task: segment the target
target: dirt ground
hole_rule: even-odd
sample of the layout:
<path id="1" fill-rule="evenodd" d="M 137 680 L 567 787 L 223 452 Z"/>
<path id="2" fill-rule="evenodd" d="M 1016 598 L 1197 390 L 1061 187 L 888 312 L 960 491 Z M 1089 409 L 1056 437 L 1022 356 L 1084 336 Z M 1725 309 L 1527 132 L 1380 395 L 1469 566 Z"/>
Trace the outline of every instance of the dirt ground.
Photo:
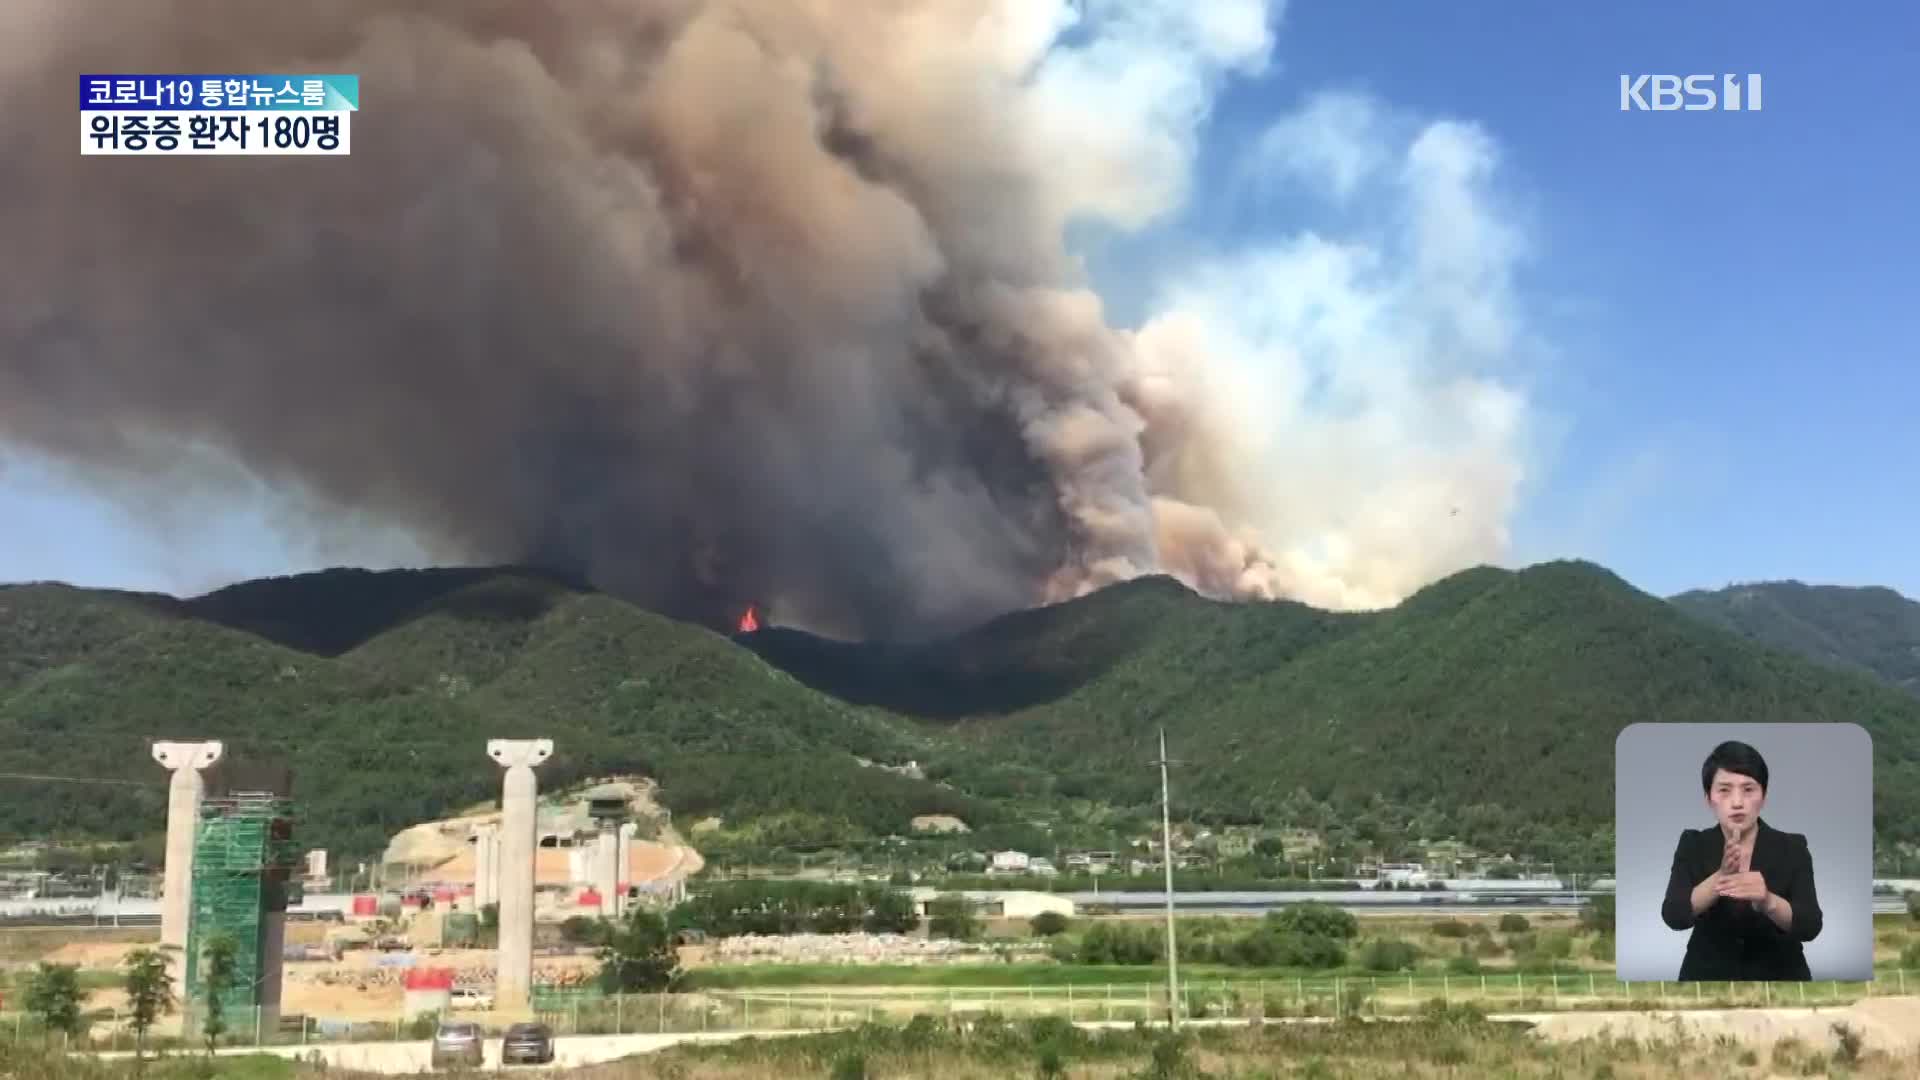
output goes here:
<path id="1" fill-rule="evenodd" d="M 282 1011 L 332 1019 L 390 1019 L 400 1014 L 404 1005 L 404 968 L 379 966 L 379 954 L 366 951 L 348 952 L 339 962 L 313 961 L 288 961 L 284 968 Z M 497 960 L 494 950 L 421 950 L 415 954 L 415 966 L 454 969 L 456 985 L 469 980 L 482 987 L 490 983 Z M 591 955 L 564 957 L 537 957 L 534 963 L 536 985 L 546 981 L 589 976 L 597 965 Z M 486 1019 L 485 1014 L 475 1014 L 475 1019 Z"/>
<path id="2" fill-rule="evenodd" d="M 1786 1010 L 1712 1010 L 1695 1012 L 1627 1014 L 1562 1013 L 1549 1015 L 1535 1030 L 1544 1038 L 1564 1042 L 1606 1034 L 1640 1040 L 1671 1038 L 1681 1033 L 1708 1041 L 1726 1037 L 1746 1046 L 1769 1048 L 1784 1039 L 1795 1039 L 1811 1047 L 1831 1050 L 1839 1045 L 1836 1023 L 1861 1036 L 1863 1048 L 1899 1056 L 1920 1053 L 1920 997 L 1887 997 L 1864 1000 L 1845 1007 Z"/>

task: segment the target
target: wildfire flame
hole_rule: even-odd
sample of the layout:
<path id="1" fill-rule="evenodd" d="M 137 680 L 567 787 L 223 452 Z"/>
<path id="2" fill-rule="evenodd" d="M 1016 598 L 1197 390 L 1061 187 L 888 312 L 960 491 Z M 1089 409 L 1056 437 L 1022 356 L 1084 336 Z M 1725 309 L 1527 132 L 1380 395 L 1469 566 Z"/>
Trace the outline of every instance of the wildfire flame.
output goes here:
<path id="1" fill-rule="evenodd" d="M 760 623 L 755 606 L 750 604 L 738 622 L 738 633 L 751 633 L 760 629 Z"/>

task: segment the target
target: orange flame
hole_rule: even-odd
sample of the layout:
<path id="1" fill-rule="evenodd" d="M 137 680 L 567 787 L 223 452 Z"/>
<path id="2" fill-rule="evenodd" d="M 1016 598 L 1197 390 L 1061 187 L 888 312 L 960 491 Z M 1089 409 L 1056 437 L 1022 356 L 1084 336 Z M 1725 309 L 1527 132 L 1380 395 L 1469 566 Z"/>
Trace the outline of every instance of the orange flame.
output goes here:
<path id="1" fill-rule="evenodd" d="M 755 606 L 750 605 L 740 619 L 738 625 L 738 633 L 750 633 L 761 629 Z"/>

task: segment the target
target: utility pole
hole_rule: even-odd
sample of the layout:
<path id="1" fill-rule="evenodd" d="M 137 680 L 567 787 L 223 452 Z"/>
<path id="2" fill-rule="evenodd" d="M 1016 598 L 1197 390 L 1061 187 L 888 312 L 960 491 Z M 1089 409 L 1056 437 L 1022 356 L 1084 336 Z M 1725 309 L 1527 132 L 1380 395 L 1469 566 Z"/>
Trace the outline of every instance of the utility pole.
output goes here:
<path id="1" fill-rule="evenodd" d="M 1170 1029 L 1177 1030 L 1179 1025 L 1179 1006 L 1177 976 L 1177 949 L 1175 935 L 1175 924 L 1168 768 L 1171 763 L 1167 758 L 1165 734 L 1163 726 L 1159 731 L 1159 757 L 1155 764 L 1159 767 L 1162 790 L 1163 830 L 1163 866 L 1165 882 L 1165 911 L 1167 934 L 1167 962 L 1169 1022 Z"/>

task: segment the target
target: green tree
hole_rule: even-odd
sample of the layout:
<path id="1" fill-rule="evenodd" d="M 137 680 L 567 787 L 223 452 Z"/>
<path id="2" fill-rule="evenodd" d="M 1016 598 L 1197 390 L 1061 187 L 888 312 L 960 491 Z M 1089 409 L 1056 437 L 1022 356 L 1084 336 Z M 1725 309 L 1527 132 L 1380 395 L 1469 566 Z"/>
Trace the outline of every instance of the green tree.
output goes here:
<path id="1" fill-rule="evenodd" d="M 78 1035 L 82 1029 L 80 1014 L 83 997 L 77 978 L 77 966 L 41 962 L 30 978 L 24 1000 L 25 1010 L 40 1019 L 49 1031 L 59 1031 L 71 1036 Z"/>
<path id="2" fill-rule="evenodd" d="M 978 937 L 982 928 L 972 901 L 963 895 L 956 893 L 948 893 L 935 898 L 929 904 L 929 931 L 932 935 L 960 941 L 970 941 Z"/>
<path id="3" fill-rule="evenodd" d="M 679 980 L 678 956 L 665 917 L 643 908 L 634 908 L 623 923 L 610 928 L 598 952 L 600 986 L 605 993 L 654 993 L 671 991 Z"/>
<path id="4" fill-rule="evenodd" d="M 865 907 L 863 927 L 868 933 L 909 933 L 919 925 L 919 919 L 911 895 L 902 889 L 865 886 L 862 892 L 862 901 Z"/>
<path id="5" fill-rule="evenodd" d="M 165 955 L 159 950 L 143 948 L 131 951 L 125 958 L 124 988 L 130 1013 L 130 1022 L 136 1034 L 136 1062 L 143 1061 L 146 1035 L 158 1018 L 172 1011 L 174 1004 L 174 980 Z"/>
<path id="6" fill-rule="evenodd" d="M 207 941 L 200 959 L 200 978 L 204 1011 L 201 1028 L 211 1058 L 220 1038 L 230 1029 L 226 1013 L 227 997 L 235 987 L 238 977 L 237 944 L 230 936 L 221 933 Z"/>

